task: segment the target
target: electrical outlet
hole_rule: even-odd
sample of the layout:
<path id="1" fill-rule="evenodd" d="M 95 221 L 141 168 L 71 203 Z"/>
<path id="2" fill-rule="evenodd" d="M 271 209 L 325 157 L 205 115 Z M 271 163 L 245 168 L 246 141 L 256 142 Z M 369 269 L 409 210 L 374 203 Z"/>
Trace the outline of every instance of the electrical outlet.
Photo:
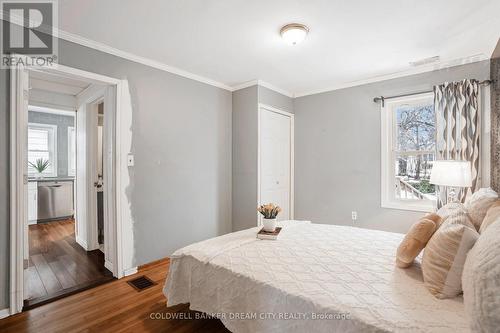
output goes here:
<path id="1" fill-rule="evenodd" d="M 357 211 L 352 211 L 352 219 L 353 221 L 357 220 Z"/>

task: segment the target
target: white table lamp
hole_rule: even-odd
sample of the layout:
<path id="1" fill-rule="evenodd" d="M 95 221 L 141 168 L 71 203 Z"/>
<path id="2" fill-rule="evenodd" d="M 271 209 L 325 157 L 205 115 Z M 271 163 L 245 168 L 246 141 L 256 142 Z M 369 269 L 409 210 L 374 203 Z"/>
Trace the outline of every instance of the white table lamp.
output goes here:
<path id="1" fill-rule="evenodd" d="M 448 202 L 453 202 L 457 200 L 455 188 L 463 188 L 472 186 L 471 163 L 467 161 L 447 160 L 439 160 L 433 162 L 433 165 L 430 178 L 430 183 L 435 185 L 451 187 L 451 189 L 448 194 Z"/>

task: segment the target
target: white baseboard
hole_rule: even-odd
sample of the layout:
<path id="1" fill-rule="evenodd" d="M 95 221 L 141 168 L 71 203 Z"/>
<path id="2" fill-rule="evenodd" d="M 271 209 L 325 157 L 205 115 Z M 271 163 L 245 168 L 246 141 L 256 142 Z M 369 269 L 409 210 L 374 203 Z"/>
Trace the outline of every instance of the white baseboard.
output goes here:
<path id="1" fill-rule="evenodd" d="M 109 270 L 111 272 L 113 272 L 113 267 L 112 263 L 106 260 L 105 260 L 104 264 L 105 268 Z"/>
<path id="2" fill-rule="evenodd" d="M 37 224 L 37 220 L 30 220 L 29 222 L 28 220 L 28 225 L 36 225 Z"/>
<path id="3" fill-rule="evenodd" d="M 9 316 L 10 316 L 10 310 L 11 309 L 8 308 L 0 310 L 0 319 L 5 318 Z"/>
<path id="4" fill-rule="evenodd" d="M 138 267 L 133 267 L 128 269 L 127 269 L 123 271 L 124 278 L 126 276 L 128 276 L 134 274 L 138 272 Z"/>
<path id="5" fill-rule="evenodd" d="M 77 236 L 76 238 L 76 242 L 81 246 L 85 249 L 84 250 L 88 251 L 88 246 L 85 240 L 84 240 Z"/>

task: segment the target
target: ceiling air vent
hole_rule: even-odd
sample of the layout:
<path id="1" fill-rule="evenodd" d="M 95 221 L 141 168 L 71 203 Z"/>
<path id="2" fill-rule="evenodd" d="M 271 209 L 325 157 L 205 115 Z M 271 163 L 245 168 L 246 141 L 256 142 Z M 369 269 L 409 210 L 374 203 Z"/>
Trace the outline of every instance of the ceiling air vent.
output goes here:
<path id="1" fill-rule="evenodd" d="M 415 67 L 424 65 L 432 63 L 437 62 L 440 60 L 440 56 L 432 56 L 434 57 L 430 57 L 414 61 L 409 62 L 410 65 Z"/>

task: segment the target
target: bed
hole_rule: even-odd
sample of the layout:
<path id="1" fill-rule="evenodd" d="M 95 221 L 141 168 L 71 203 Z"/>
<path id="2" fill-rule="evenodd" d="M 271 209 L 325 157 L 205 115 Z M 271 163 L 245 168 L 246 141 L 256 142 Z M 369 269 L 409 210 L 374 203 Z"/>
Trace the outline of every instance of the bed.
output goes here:
<path id="1" fill-rule="evenodd" d="M 200 242 L 178 250 L 172 255 L 169 273 L 164 290 L 168 306 L 189 302 L 191 309 L 203 312 L 220 319 L 231 332 L 439 332 L 469 332 L 464 313 L 463 299 L 459 298 L 443 300 L 435 299 L 424 287 L 418 259 L 411 269 L 399 269 L 394 265 L 396 249 L 404 235 L 400 234 L 352 227 L 316 224 L 305 221 L 285 221 L 278 241 L 256 239 L 257 228 L 248 229 Z"/>

